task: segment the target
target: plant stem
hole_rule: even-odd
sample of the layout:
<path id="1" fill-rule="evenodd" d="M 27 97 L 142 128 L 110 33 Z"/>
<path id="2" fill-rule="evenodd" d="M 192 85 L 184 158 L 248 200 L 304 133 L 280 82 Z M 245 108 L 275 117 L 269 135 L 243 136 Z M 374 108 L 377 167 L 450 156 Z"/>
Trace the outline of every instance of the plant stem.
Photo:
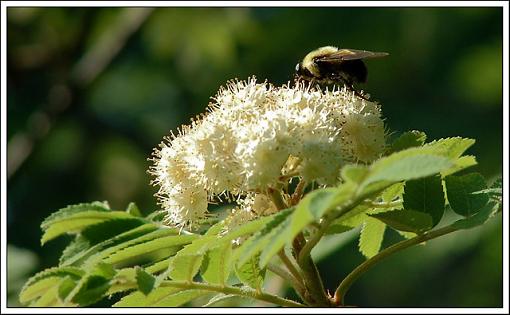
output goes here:
<path id="1" fill-rule="evenodd" d="M 305 289 L 303 285 L 304 284 L 300 282 L 288 272 L 279 266 L 275 264 L 269 264 L 267 267 L 270 271 L 274 273 L 290 283 L 294 289 L 298 294 L 303 301 L 304 301 L 304 297 Z"/>
<path id="2" fill-rule="evenodd" d="M 282 249 L 278 254 L 280 259 L 297 281 L 302 285 L 304 281 L 299 271 L 294 264 L 285 253 Z"/>
<path id="3" fill-rule="evenodd" d="M 326 215 L 323 222 L 321 223 L 319 228 L 305 244 L 299 253 L 298 259 L 298 263 L 300 263 L 300 264 L 305 260 L 307 256 L 310 256 L 311 251 L 317 244 L 325 233 L 330 224 L 336 219 L 336 215 Z"/>
<path id="4" fill-rule="evenodd" d="M 309 256 L 312 250 L 317 244 L 325 233 L 332 222 L 343 215 L 352 210 L 366 199 L 373 195 L 377 194 L 381 191 L 386 187 L 383 188 L 369 194 L 358 196 L 355 200 L 347 204 L 343 207 L 336 211 L 331 211 L 325 215 L 322 221 L 319 225 L 319 229 L 313 234 L 302 249 L 299 255 L 298 263 L 304 259 Z"/>
<path id="5" fill-rule="evenodd" d="M 268 190 L 269 195 L 271 198 L 277 209 L 280 210 L 286 209 L 288 207 L 281 194 L 279 190 L 278 189 L 270 188 Z"/>
<path id="6" fill-rule="evenodd" d="M 266 293 L 260 292 L 250 288 L 242 288 L 212 284 L 198 282 L 178 281 L 165 281 L 160 285 L 163 287 L 173 287 L 191 290 L 203 290 L 222 293 L 226 294 L 230 294 L 247 297 L 263 301 L 282 306 L 293 307 L 304 307 L 305 305 L 297 302 Z"/>
<path id="7" fill-rule="evenodd" d="M 402 200 L 394 200 L 396 201 L 386 202 L 374 202 L 372 201 L 367 203 L 370 205 L 370 206 L 378 208 L 389 208 L 402 206 L 403 202 Z"/>
<path id="8" fill-rule="evenodd" d="M 291 172 L 293 173 L 286 174 L 279 177 L 278 178 L 279 181 L 285 181 L 291 178 L 299 175 L 299 172 Z"/>
<path id="9" fill-rule="evenodd" d="M 304 297 L 306 301 L 310 301 L 312 305 L 321 306 L 331 306 L 331 302 L 326 293 L 317 269 L 310 255 L 309 255 L 302 260 L 297 262 L 303 273 L 303 281 L 306 288 L 306 292 Z M 271 188 L 269 188 L 268 192 L 277 209 L 281 210 L 287 208 L 287 206 L 279 190 Z M 280 258 L 282 258 L 281 253 L 280 254 Z M 292 263 L 288 264 L 292 266 Z M 292 272 L 292 269 L 288 270 Z M 284 257 L 283 261 L 285 262 Z"/>
<path id="10" fill-rule="evenodd" d="M 326 293 L 324 288 L 323 283 L 317 268 L 310 255 L 307 255 L 298 260 L 298 264 L 302 271 L 304 276 L 304 282 L 307 289 L 305 298 L 307 302 L 311 305 L 322 306 L 331 306 L 331 302 L 329 297 Z M 293 246 L 296 259 L 301 256 L 300 254 L 304 245 L 307 243 L 302 232 L 300 232 L 295 238 L 293 242 Z"/>
<path id="11" fill-rule="evenodd" d="M 296 188 L 291 198 L 291 204 L 294 205 L 298 204 L 302 196 L 307 183 L 306 182 L 304 179 L 301 179 L 296 187 Z"/>
<path id="12" fill-rule="evenodd" d="M 307 301 L 311 300 L 311 306 L 326 307 L 332 306 L 332 303 L 325 291 L 320 275 L 317 268 L 310 255 L 309 255 L 299 263 L 303 273 L 305 281 L 305 285 L 307 289 L 307 296 L 305 297 Z"/>
<path id="13" fill-rule="evenodd" d="M 378 253 L 378 254 L 367 260 L 354 269 L 339 285 L 335 292 L 334 301 L 337 305 L 344 305 L 344 296 L 354 282 L 364 273 L 383 259 L 390 255 L 407 248 L 438 237 L 459 230 L 451 225 L 426 233 L 422 234 L 410 239 L 402 241 L 391 246 Z"/>

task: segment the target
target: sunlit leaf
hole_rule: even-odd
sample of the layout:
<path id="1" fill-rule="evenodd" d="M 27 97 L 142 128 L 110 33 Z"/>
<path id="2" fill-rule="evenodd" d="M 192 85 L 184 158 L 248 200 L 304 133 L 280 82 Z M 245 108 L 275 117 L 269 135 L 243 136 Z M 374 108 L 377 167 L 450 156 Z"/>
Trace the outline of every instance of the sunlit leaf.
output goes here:
<path id="1" fill-rule="evenodd" d="M 383 240 L 386 224 L 378 220 L 366 216 L 365 222 L 361 231 L 359 242 L 359 250 L 365 257 L 370 258 L 376 255 L 379 251 Z"/>
<path id="2" fill-rule="evenodd" d="M 156 280 L 155 277 L 148 273 L 142 268 L 138 267 L 139 268 L 135 268 L 136 272 L 136 280 L 138 287 L 139 291 L 146 295 L 150 293 L 154 288 Z"/>
<path id="3" fill-rule="evenodd" d="M 126 247 L 152 239 L 156 238 L 162 235 L 174 235 L 178 232 L 169 229 L 167 230 L 159 230 L 155 225 L 148 223 L 120 234 L 112 238 L 90 247 L 84 237 L 78 235 L 75 240 L 66 249 L 65 257 L 61 257 L 61 265 L 79 265 L 85 262 L 91 264 L 102 261 L 106 257 L 116 251 Z M 75 241 L 78 244 L 73 245 Z M 86 244 L 79 244 L 84 242 Z"/>
<path id="4" fill-rule="evenodd" d="M 454 165 L 450 168 L 441 172 L 441 175 L 444 177 L 460 171 L 475 165 L 477 165 L 477 162 L 475 157 L 471 155 L 465 155 L 467 156 L 462 156 L 457 159 L 454 161 Z"/>
<path id="5" fill-rule="evenodd" d="M 248 297 L 244 297 L 236 295 L 220 293 L 214 296 L 205 304 L 201 307 L 216 307 L 218 303 L 219 304 L 223 303 L 227 301 L 232 301 L 237 304 L 239 300 L 248 299 Z"/>
<path id="6" fill-rule="evenodd" d="M 133 218 L 129 213 L 122 211 L 112 211 L 105 207 L 99 203 L 93 203 L 91 204 L 83 204 L 72 206 L 62 209 L 46 218 L 41 225 L 44 233 L 41 239 L 42 244 L 63 234 L 75 234 L 90 226 L 109 220 L 116 219 L 128 219 Z"/>
<path id="7" fill-rule="evenodd" d="M 169 269 L 169 276 L 174 280 L 182 280 L 191 281 L 198 272 L 202 263 L 204 256 L 209 249 L 218 246 L 218 237 L 215 235 L 204 235 L 193 240 L 193 242 L 182 249 L 170 260 Z"/>
<path id="8" fill-rule="evenodd" d="M 261 289 L 264 281 L 266 270 L 265 268 L 259 268 L 259 255 L 256 255 L 247 261 L 243 264 L 235 267 L 235 273 L 238 279 L 244 284 L 250 287 L 258 290 Z"/>
<path id="9" fill-rule="evenodd" d="M 101 263 L 83 277 L 80 280 L 76 286 L 66 298 L 66 301 L 71 301 L 81 306 L 86 306 L 97 302 L 105 296 L 111 285 L 110 280 L 114 277 L 116 272 L 110 264 Z"/>
<path id="10" fill-rule="evenodd" d="M 142 217 L 141 211 L 135 203 L 131 202 L 128 206 L 126 210 L 126 212 L 135 217 Z"/>
<path id="11" fill-rule="evenodd" d="M 69 277 L 74 280 L 80 279 L 85 273 L 85 272 L 78 268 L 70 267 L 56 267 L 47 269 L 38 273 L 29 279 L 22 289 L 20 293 L 19 298 L 21 303 L 26 303 L 39 297 L 43 295 L 49 288 L 54 287 L 58 289 L 58 285 L 59 285 L 62 279 Z M 58 291 L 55 292 L 58 294 Z"/>
<path id="12" fill-rule="evenodd" d="M 201 269 L 202 269 L 201 273 L 200 273 L 202 277 L 206 282 L 216 284 L 225 284 L 231 271 L 232 265 L 231 257 L 232 253 L 232 247 L 231 243 L 226 243 L 219 246 L 209 249 L 206 254 L 202 263 Z"/>
<path id="13" fill-rule="evenodd" d="M 159 287 L 147 295 L 145 295 L 141 292 L 137 291 L 130 294 L 122 298 L 120 301 L 113 305 L 113 307 L 178 307 L 194 299 L 207 294 L 211 292 L 200 290 L 184 290 L 180 288 L 170 287 Z"/>
<path id="14" fill-rule="evenodd" d="M 282 235 L 284 228 L 290 224 L 290 220 L 287 219 L 292 213 L 291 209 L 279 212 L 271 217 L 273 219 L 267 223 L 260 231 L 256 233 L 244 242 L 240 247 L 235 250 L 234 257 L 239 259 L 236 266 L 240 266 L 244 264 L 268 246 L 274 246 L 274 240 L 277 235 Z"/>

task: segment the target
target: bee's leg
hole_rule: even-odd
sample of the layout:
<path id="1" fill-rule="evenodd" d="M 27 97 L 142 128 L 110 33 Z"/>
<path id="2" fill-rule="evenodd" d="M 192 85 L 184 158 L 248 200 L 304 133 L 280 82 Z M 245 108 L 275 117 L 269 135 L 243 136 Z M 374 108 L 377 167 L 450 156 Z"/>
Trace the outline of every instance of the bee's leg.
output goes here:
<path id="1" fill-rule="evenodd" d="M 347 88 L 353 92 L 354 92 L 355 95 L 367 101 L 369 100 L 367 96 L 363 95 L 363 94 L 356 90 L 352 82 L 348 82 L 345 84 Z"/>
<path id="2" fill-rule="evenodd" d="M 367 96 L 354 89 L 354 91 L 355 95 L 356 95 L 361 98 L 367 101 L 369 100 L 369 96 Z"/>

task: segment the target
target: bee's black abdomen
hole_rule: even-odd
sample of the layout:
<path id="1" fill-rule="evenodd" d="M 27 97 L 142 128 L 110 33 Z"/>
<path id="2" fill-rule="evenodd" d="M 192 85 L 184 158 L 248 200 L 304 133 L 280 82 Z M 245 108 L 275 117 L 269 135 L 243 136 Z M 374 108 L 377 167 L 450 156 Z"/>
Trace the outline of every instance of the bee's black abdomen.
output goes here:
<path id="1" fill-rule="evenodd" d="M 331 81 L 340 80 L 344 81 L 349 84 L 356 83 L 365 83 L 367 79 L 367 69 L 363 61 L 358 59 L 359 60 L 348 60 L 340 61 L 336 63 L 326 63 L 318 62 L 317 64 L 322 77 L 325 79 L 330 79 Z"/>
<path id="2" fill-rule="evenodd" d="M 339 70 L 350 76 L 353 83 L 365 83 L 367 80 L 368 72 L 366 67 L 363 61 L 361 60 L 348 60 L 350 61 L 346 61 L 342 62 L 339 66 L 340 68 Z"/>

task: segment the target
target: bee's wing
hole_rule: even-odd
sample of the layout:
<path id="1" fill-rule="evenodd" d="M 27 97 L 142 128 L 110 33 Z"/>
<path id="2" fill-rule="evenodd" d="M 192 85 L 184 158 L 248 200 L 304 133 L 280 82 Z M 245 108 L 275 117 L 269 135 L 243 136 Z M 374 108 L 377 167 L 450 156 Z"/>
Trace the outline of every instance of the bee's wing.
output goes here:
<path id="1" fill-rule="evenodd" d="M 362 50 L 348 49 L 340 49 L 333 53 L 318 58 L 314 61 L 319 62 L 329 63 L 349 60 L 353 60 L 369 58 L 373 58 L 384 57 L 390 54 L 383 52 L 374 52 Z"/>

